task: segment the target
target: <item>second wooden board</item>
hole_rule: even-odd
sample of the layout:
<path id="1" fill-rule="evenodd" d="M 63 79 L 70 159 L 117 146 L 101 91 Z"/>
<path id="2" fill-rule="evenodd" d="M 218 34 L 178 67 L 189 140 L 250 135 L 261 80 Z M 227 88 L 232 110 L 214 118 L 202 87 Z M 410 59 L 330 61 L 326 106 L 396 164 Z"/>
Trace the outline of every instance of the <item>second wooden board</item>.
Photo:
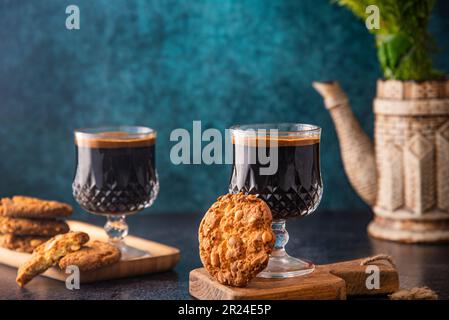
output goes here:
<path id="1" fill-rule="evenodd" d="M 272 279 L 256 278 L 251 281 L 247 287 L 239 288 L 222 285 L 210 276 L 204 268 L 196 269 L 190 272 L 189 287 L 190 294 L 197 299 L 208 300 L 251 300 L 256 299 L 279 300 L 297 299 L 306 300 L 337 300 L 346 299 L 347 296 L 376 295 L 391 293 L 399 289 L 399 278 L 396 268 L 391 265 L 380 262 L 376 262 L 369 265 L 361 265 L 362 259 L 317 266 L 314 272 L 304 276 L 281 279 Z M 378 273 L 379 286 L 377 288 L 376 278 L 367 278 L 375 272 Z"/>

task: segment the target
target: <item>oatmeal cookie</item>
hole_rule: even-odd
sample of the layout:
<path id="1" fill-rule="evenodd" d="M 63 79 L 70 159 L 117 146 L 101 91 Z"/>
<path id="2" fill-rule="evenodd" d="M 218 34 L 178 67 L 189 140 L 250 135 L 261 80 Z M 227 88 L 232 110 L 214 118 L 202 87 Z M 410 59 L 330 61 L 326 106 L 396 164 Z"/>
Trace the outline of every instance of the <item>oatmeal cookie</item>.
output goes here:
<path id="1" fill-rule="evenodd" d="M 12 218 L 0 216 L 0 234 L 7 234 L 35 236 L 45 236 L 50 237 L 59 234 L 65 233 L 69 231 L 69 227 L 66 222 L 58 220 L 50 219 L 40 219 Z"/>
<path id="2" fill-rule="evenodd" d="M 274 244 L 275 238 L 271 228 L 272 216 L 268 205 L 262 200 L 253 195 L 233 194 L 227 194 L 219 198 L 206 213 L 201 222 L 199 229 L 200 258 L 205 268 L 220 283 L 233 286 L 245 286 L 254 277 L 266 267 Z"/>
<path id="3" fill-rule="evenodd" d="M 34 249 L 49 239 L 49 237 L 29 236 L 18 236 L 11 234 L 0 234 L 0 247 L 2 247 L 19 252 L 32 253 Z"/>
<path id="4" fill-rule="evenodd" d="M 119 261 L 121 257 L 121 251 L 113 245 L 102 241 L 95 240 L 88 243 L 84 246 L 78 251 L 69 254 L 62 258 L 59 262 L 59 267 L 64 270 L 70 265 L 74 265 L 78 266 L 81 271 L 86 271 L 99 269 L 106 266 L 113 264 Z"/>
<path id="5" fill-rule="evenodd" d="M 60 259 L 68 254 L 79 250 L 83 245 L 89 241 L 89 236 L 83 232 L 71 232 L 64 234 L 55 236 L 35 249 L 30 259 L 19 268 L 16 280 L 17 283 L 22 287 L 30 281 L 36 276 L 44 272 L 51 267 L 57 265 Z"/>
<path id="6" fill-rule="evenodd" d="M 13 196 L 15 197 L 1 199 L 1 205 L 0 212 L 3 216 L 17 218 L 50 218 L 67 217 L 71 215 L 74 209 L 69 205 L 61 202 L 45 200 L 24 196 Z"/>

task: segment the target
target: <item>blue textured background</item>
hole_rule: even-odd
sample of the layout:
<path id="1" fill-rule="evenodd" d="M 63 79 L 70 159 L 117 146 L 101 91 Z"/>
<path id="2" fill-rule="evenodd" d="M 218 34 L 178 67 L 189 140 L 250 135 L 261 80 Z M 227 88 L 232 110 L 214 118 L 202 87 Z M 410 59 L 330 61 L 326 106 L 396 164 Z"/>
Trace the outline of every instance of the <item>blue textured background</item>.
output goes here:
<path id="1" fill-rule="evenodd" d="M 310 87 L 313 80 L 338 79 L 348 93 L 355 111 L 365 128 L 372 134 L 371 101 L 373 97 L 375 81 L 380 75 L 372 38 L 357 19 L 351 13 L 324 0 L 150 0 L 146 1 L 112 0 L 61 1 L 3 0 L 0 4 L 0 195 L 24 194 L 59 199 L 74 203 L 71 194 L 71 183 L 74 171 L 74 149 L 71 132 L 74 128 L 111 124 L 137 124 L 155 127 L 159 132 L 157 157 L 161 188 L 158 200 L 147 212 L 202 211 L 220 194 L 226 192 L 230 168 L 225 166 L 174 166 L 169 161 L 170 142 L 169 134 L 175 127 L 191 128 L 192 120 L 203 120 L 203 126 L 223 129 L 237 123 L 294 121 L 318 124 L 323 127 L 322 148 L 322 167 L 325 189 L 321 208 L 360 208 L 364 206 L 350 187 L 343 171 L 333 126 L 318 94 Z M 443 52 L 436 57 L 436 65 L 449 71 L 449 7 L 447 1 L 440 1 L 432 19 L 431 30 Z M 81 30 L 71 32 L 65 28 L 65 7 L 76 3 L 81 9 Z"/>

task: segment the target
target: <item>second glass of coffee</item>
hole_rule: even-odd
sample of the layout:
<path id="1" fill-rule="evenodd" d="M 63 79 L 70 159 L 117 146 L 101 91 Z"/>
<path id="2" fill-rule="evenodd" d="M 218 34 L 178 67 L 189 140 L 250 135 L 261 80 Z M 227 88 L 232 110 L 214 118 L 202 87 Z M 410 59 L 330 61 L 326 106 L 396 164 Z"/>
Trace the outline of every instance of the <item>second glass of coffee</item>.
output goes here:
<path id="1" fill-rule="evenodd" d="M 126 126 L 110 127 L 75 130 L 75 142 L 77 153 L 77 167 L 72 187 L 74 197 L 81 207 L 89 213 L 107 216 L 105 230 L 111 241 L 121 248 L 123 258 L 127 259 L 144 254 L 135 249 L 128 247 L 124 244 L 123 239 L 128 233 L 128 227 L 125 220 L 126 216 L 140 211 L 152 205 L 157 196 L 159 189 L 159 184 L 156 170 L 155 155 L 156 132 L 152 128 Z"/>
<path id="2" fill-rule="evenodd" d="M 323 190 L 320 169 L 320 139 L 321 129 L 315 125 L 288 123 L 275 124 L 238 125 L 231 128 L 233 147 L 233 165 L 229 188 L 229 193 L 238 193 L 253 194 L 264 200 L 271 209 L 273 217 L 272 227 L 276 237 L 275 246 L 266 269 L 258 276 L 270 278 L 284 278 L 308 274 L 314 270 L 314 265 L 310 262 L 292 257 L 286 253 L 285 246 L 289 238 L 285 226 L 287 219 L 303 217 L 315 211 L 321 199 Z"/>

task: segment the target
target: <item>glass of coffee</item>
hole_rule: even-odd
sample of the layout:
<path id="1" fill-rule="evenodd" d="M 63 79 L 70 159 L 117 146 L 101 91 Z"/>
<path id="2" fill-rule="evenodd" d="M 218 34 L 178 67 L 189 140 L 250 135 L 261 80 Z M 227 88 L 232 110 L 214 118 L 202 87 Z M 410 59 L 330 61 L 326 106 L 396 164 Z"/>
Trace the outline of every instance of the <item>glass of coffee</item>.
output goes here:
<path id="1" fill-rule="evenodd" d="M 308 274 L 314 270 L 314 265 L 310 262 L 289 256 L 284 249 L 289 237 L 285 227 L 287 219 L 303 217 L 315 211 L 321 200 L 323 188 L 320 170 L 320 156 L 319 152 L 321 128 L 310 124 L 282 123 L 274 124 L 235 125 L 231 129 L 233 148 L 233 165 L 229 188 L 229 193 L 236 193 L 253 194 L 264 200 L 269 206 L 272 212 L 273 218 L 272 228 L 276 236 L 275 246 L 266 269 L 258 276 L 268 278 L 285 278 Z"/>
<path id="2" fill-rule="evenodd" d="M 75 142 L 77 154 L 77 167 L 72 187 L 74 197 L 81 207 L 86 211 L 93 214 L 107 216 L 107 222 L 104 228 L 111 242 L 115 243 L 122 251 L 122 255 L 124 259 L 135 257 L 144 254 L 138 250 L 125 245 L 123 239 L 128 233 L 128 227 L 125 220 L 126 216 L 136 213 L 152 205 L 157 196 L 159 189 L 159 183 L 156 169 L 155 156 L 156 131 L 150 128 L 134 126 L 117 126 L 75 130 Z"/>

